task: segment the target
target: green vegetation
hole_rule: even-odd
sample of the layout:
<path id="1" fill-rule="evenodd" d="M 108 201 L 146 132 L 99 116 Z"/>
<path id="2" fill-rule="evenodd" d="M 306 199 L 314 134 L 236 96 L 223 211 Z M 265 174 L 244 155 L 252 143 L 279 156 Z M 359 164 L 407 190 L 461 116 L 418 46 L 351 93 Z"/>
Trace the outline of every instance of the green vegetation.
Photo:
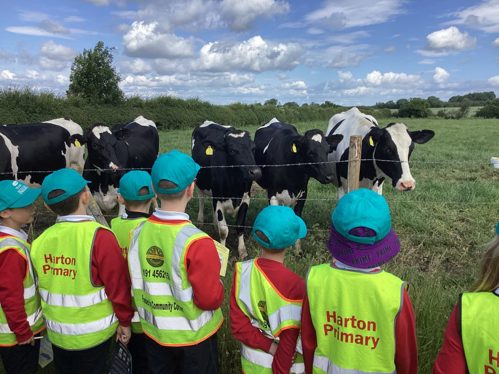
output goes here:
<path id="1" fill-rule="evenodd" d="M 495 99 L 487 104 L 477 112 L 476 116 L 487 118 L 499 118 L 499 99 Z"/>

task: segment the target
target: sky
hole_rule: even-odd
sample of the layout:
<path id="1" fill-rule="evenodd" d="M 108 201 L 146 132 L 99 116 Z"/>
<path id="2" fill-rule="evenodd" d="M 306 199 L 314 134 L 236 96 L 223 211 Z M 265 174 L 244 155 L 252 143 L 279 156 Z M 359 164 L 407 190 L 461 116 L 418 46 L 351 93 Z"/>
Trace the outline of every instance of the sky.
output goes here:
<path id="1" fill-rule="evenodd" d="M 58 0 L 31 1 L 25 0 L 0 0 L 0 89 L 28 87 L 36 91 L 49 91 L 63 96 L 68 87 L 71 65 L 77 55 L 103 41 L 113 51 L 115 67 L 121 78 L 120 86 L 127 96 L 138 95 L 145 98 L 168 95 L 184 98 L 197 98 L 216 104 L 264 102 L 274 97 L 282 104 L 288 102 L 305 103 L 329 101 L 341 105 L 367 105 L 403 98 L 436 96 L 444 100 L 452 96 L 481 91 L 494 91 L 499 97 L 499 0 L 468 1 L 464 0 L 227 0 Z"/>

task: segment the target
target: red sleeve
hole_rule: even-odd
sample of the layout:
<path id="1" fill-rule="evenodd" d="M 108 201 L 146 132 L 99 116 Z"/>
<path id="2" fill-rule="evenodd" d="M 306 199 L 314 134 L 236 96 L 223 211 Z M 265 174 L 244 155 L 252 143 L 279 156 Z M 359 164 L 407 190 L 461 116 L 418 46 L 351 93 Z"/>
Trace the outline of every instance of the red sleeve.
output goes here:
<path id="1" fill-rule="evenodd" d="M 193 300 L 195 305 L 203 310 L 214 310 L 220 307 L 223 302 L 224 292 L 223 285 L 220 279 L 220 271 L 221 265 L 218 253 L 212 239 L 207 236 L 192 242 L 187 250 L 186 259 L 186 266 L 188 279 L 191 284 L 193 291 Z"/>
<path id="2" fill-rule="evenodd" d="M 398 374 L 417 374 L 418 370 L 418 355 L 414 312 L 412 304 L 406 289 L 404 289 L 403 296 L 403 305 L 396 322 L 395 331 L 396 346 L 395 361 L 396 370 Z"/>
<path id="3" fill-rule="evenodd" d="M 0 304 L 6 317 L 9 328 L 16 336 L 17 342 L 22 342 L 28 340 L 33 335 L 27 319 L 24 304 L 24 281 L 26 274 L 27 266 L 26 261 L 16 250 L 5 250 L 0 256 Z"/>
<path id="4" fill-rule="evenodd" d="M 445 332 L 443 344 L 437 356 L 433 369 L 433 374 L 448 374 L 446 373 L 464 374 L 468 373 L 462 340 L 460 330 L 459 306 L 457 304 L 451 313 Z"/>
<path id="5" fill-rule="evenodd" d="M 313 359 L 315 350 L 317 345 L 317 341 L 316 334 L 312 321 L 310 310 L 309 300 L 307 295 L 305 295 L 302 308 L 301 329 L 301 334 L 303 353 L 305 368 L 305 372 L 308 374 L 313 374 Z"/>
<path id="6" fill-rule="evenodd" d="M 235 292 L 236 278 L 237 274 L 234 271 L 234 276 L 230 299 L 230 319 L 232 335 L 239 341 L 250 347 L 268 352 L 272 344 L 273 340 L 263 335 L 259 329 L 251 325 L 250 320 L 237 305 Z"/>
<path id="7" fill-rule="evenodd" d="M 131 283 L 127 265 L 115 236 L 112 232 L 106 229 L 99 229 L 96 234 L 92 255 L 92 279 L 95 285 L 104 287 L 108 298 L 112 304 L 115 313 L 121 326 L 129 326 L 134 313 L 131 304 Z"/>
<path id="8" fill-rule="evenodd" d="M 292 329 L 287 329 L 281 332 L 279 336 L 279 342 L 278 347 L 273 359 L 272 368 L 272 374 L 288 374 L 293 363 L 296 350 L 297 341 L 299 334 L 300 330 L 297 328 L 290 328 Z"/>

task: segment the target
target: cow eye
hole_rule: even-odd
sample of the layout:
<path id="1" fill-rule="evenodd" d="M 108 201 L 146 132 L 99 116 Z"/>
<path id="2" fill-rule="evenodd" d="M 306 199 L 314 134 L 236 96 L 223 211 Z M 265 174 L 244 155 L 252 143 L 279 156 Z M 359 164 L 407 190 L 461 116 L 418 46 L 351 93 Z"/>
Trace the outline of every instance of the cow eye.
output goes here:
<path id="1" fill-rule="evenodd" d="M 235 155 L 237 153 L 236 150 L 232 149 L 230 149 L 229 152 L 230 155 Z"/>

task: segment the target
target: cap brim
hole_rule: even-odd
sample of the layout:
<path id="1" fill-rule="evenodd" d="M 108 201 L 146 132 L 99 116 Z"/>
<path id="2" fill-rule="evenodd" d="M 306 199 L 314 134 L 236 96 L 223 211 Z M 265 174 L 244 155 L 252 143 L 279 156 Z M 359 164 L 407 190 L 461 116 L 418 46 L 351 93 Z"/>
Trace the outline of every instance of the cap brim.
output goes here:
<path id="1" fill-rule="evenodd" d="M 383 265 L 392 259 L 400 250 L 400 241 L 393 229 L 381 240 L 373 244 L 367 244 L 357 243 L 347 239 L 342 236 L 332 227 L 330 232 L 330 236 L 327 245 L 328 249 L 333 257 L 347 265 L 361 269 L 372 268 Z"/>
<path id="2" fill-rule="evenodd" d="M 307 229 L 306 225 L 304 221 L 301 217 L 297 216 L 296 216 L 299 223 L 299 235 L 298 239 L 304 239 L 307 234 Z"/>
<path id="3" fill-rule="evenodd" d="M 40 195 L 41 193 L 41 188 L 29 188 L 26 192 L 22 194 L 21 198 L 16 201 L 15 203 L 10 206 L 10 208 L 22 208 L 30 205 L 34 203 Z"/>

